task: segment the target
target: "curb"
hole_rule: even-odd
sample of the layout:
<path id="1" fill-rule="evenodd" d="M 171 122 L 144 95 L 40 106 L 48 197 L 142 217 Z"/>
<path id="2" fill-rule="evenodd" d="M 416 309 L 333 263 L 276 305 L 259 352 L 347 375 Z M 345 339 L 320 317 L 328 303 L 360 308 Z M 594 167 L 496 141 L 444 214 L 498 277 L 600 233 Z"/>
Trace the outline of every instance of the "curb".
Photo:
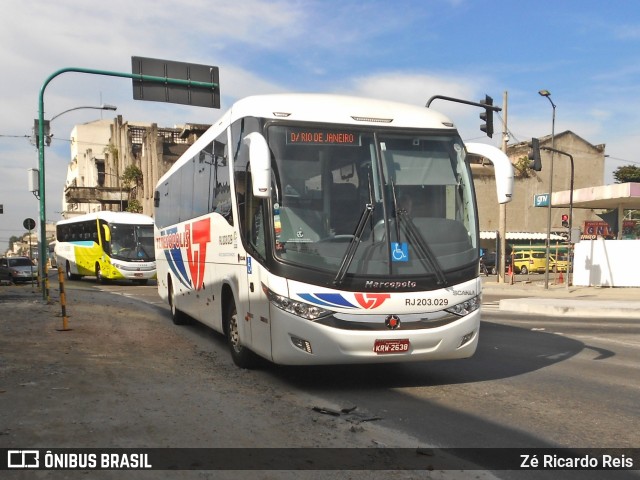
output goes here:
<path id="1" fill-rule="evenodd" d="M 632 301 L 602 300 L 584 300 L 549 298 L 528 298 L 517 298 L 503 299 L 499 301 L 499 311 L 514 312 L 552 316 L 569 316 L 595 318 L 600 318 L 604 317 L 611 318 L 640 319 L 640 302 Z"/>

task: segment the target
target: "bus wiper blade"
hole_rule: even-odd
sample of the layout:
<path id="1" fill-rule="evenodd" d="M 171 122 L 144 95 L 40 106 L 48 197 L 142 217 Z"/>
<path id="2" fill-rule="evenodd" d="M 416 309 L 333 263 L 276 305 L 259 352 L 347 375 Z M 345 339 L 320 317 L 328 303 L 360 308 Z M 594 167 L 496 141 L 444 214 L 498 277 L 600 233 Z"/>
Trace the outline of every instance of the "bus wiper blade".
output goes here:
<path id="1" fill-rule="evenodd" d="M 435 273 L 438 285 L 446 285 L 447 283 L 446 277 L 434 253 L 420 232 L 408 216 L 406 212 L 400 211 L 398 217 L 405 230 L 405 234 L 407 238 L 416 249 L 422 257 L 426 259 Z"/>
<path id="2" fill-rule="evenodd" d="M 361 237 L 367 223 L 373 212 L 374 208 L 373 203 L 367 203 L 365 206 L 355 230 L 352 238 L 344 255 L 336 276 L 333 281 L 333 285 L 340 285 L 343 281 L 347 271 L 352 262 L 360 242 Z"/>

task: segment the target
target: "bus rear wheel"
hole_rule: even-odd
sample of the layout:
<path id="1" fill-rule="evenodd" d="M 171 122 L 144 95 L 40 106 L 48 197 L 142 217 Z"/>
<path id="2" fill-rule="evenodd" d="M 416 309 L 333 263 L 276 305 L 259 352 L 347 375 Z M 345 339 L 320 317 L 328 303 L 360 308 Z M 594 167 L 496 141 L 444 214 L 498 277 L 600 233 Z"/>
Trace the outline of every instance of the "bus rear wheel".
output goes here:
<path id="1" fill-rule="evenodd" d="M 245 369 L 250 369 L 255 367 L 257 362 L 257 356 L 250 350 L 241 344 L 240 340 L 238 322 L 238 315 L 236 306 L 234 301 L 232 299 L 226 309 L 224 320 L 226 328 L 225 327 L 226 336 L 233 362 L 239 367 Z"/>
<path id="2" fill-rule="evenodd" d="M 66 261 L 65 268 L 66 279 L 69 280 L 76 280 L 80 278 L 80 276 L 75 274 L 72 274 L 71 271 L 70 262 L 68 261 Z"/>

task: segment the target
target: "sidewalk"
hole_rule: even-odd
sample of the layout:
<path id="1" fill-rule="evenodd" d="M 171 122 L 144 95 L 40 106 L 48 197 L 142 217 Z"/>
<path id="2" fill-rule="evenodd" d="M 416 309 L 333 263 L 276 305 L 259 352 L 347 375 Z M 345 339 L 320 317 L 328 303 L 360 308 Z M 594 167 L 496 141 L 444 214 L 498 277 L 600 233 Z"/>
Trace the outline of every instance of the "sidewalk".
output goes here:
<path id="1" fill-rule="evenodd" d="M 567 287 L 566 283 L 554 284 L 550 281 L 547 289 L 545 289 L 543 275 L 522 276 L 516 275 L 514 285 L 510 284 L 508 276 L 504 276 L 507 283 L 497 283 L 495 277 L 483 277 L 483 294 L 488 295 L 510 296 L 499 300 L 499 311 L 504 312 L 557 316 L 631 318 L 640 320 L 640 288 L 632 287 L 594 287 L 572 286 Z"/>

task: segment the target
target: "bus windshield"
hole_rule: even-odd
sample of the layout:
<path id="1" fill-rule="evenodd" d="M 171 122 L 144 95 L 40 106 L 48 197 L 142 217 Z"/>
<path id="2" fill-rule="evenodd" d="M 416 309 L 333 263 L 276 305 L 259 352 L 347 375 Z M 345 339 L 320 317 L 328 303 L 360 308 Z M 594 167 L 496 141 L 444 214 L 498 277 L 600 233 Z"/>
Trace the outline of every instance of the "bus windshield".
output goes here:
<path id="1" fill-rule="evenodd" d="M 146 262 L 155 260 L 155 253 L 153 239 L 154 232 L 153 225 L 144 225 L 122 224 L 113 223 L 109 225 L 111 234 L 111 239 L 109 249 L 112 258 L 130 261 L 135 261 Z"/>
<path id="2" fill-rule="evenodd" d="M 333 127 L 327 128 L 274 125 L 268 128 L 268 141 L 274 156 L 272 203 L 274 250 L 277 257 L 284 262 L 315 269 L 338 273 L 342 267 L 347 275 L 381 276 L 396 275 L 432 275 L 441 283 L 446 282 L 446 273 L 477 263 L 477 226 L 472 181 L 462 142 L 458 136 L 426 131 L 373 130 Z"/>

